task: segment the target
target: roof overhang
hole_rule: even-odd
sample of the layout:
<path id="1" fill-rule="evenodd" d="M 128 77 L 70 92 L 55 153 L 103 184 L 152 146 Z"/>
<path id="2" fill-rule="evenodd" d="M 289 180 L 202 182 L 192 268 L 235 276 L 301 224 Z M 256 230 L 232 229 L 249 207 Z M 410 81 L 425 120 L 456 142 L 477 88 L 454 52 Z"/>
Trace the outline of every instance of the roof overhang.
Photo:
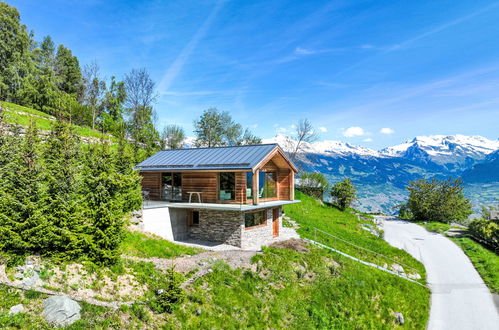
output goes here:
<path id="1" fill-rule="evenodd" d="M 252 169 L 254 171 L 261 168 L 262 167 L 277 154 L 278 154 L 283 157 L 283 158 L 287 163 L 292 170 L 296 173 L 298 173 L 298 169 L 297 168 L 280 147 L 279 145 L 275 145 L 277 146 L 265 157 Z"/>

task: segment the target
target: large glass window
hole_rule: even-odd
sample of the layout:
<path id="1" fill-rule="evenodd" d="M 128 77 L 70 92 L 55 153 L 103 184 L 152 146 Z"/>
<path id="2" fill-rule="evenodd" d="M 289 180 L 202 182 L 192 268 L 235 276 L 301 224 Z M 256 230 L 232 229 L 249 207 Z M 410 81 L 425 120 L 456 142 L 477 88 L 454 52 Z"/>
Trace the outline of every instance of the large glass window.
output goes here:
<path id="1" fill-rule="evenodd" d="M 262 198 L 273 198 L 277 196 L 276 181 L 276 173 L 274 172 L 260 172 L 259 175 L 259 197 Z"/>
<path id="2" fill-rule="evenodd" d="M 266 211 L 257 211 L 259 212 L 245 213 L 245 228 L 248 228 L 266 224 L 267 221 L 266 216 Z"/>
<path id="3" fill-rule="evenodd" d="M 165 200 L 182 200 L 182 190 L 181 177 L 181 173 L 162 173 L 162 198 Z"/>
<path id="4" fill-rule="evenodd" d="M 253 173 L 251 172 L 247 172 L 246 179 L 246 199 L 252 199 L 253 197 L 253 193 L 252 195 L 253 189 L 252 185 L 253 181 Z"/>
<path id="5" fill-rule="evenodd" d="M 221 172 L 219 176 L 219 200 L 234 200 L 235 198 L 235 173 L 231 172 Z"/>

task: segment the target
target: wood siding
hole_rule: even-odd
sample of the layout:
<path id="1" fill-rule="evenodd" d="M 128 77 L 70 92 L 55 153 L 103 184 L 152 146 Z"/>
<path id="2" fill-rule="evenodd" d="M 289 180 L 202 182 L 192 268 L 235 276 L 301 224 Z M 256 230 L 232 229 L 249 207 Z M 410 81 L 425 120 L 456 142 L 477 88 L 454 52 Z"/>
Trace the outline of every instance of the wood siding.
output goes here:
<path id="1" fill-rule="evenodd" d="M 202 201 L 205 203 L 251 203 L 258 202 L 260 198 L 250 199 L 246 199 L 247 179 L 247 172 L 235 172 L 235 200 L 223 201 L 219 200 L 219 172 L 204 172 L 182 172 L 182 197 L 183 201 L 189 201 L 189 192 L 202 192 Z M 277 194 L 275 198 L 264 199 L 267 200 L 290 200 L 294 199 L 294 172 L 280 154 L 274 154 L 273 157 L 269 157 L 255 173 L 257 177 L 259 170 L 265 172 L 276 172 L 276 182 Z M 162 172 L 141 172 L 143 190 L 149 190 L 149 200 L 159 200 L 162 198 L 161 194 L 162 176 Z M 193 202 L 197 202 L 197 196 L 193 196 Z M 252 195 L 257 195 L 256 190 Z"/>
<path id="2" fill-rule="evenodd" d="M 157 172 L 139 172 L 142 177 L 142 190 L 146 190 L 149 191 L 149 199 L 152 200 L 157 200 L 161 199 L 161 173 Z"/>
<path id="3" fill-rule="evenodd" d="M 293 172 L 289 169 L 280 169 L 277 173 L 278 195 L 278 199 L 281 200 L 290 200 L 291 172 Z"/>
<path id="4" fill-rule="evenodd" d="M 184 201 L 188 201 L 189 197 L 188 192 L 202 192 L 202 201 L 206 203 L 213 203 L 217 202 L 218 186 L 218 172 L 187 172 L 182 174 L 182 196 Z"/>

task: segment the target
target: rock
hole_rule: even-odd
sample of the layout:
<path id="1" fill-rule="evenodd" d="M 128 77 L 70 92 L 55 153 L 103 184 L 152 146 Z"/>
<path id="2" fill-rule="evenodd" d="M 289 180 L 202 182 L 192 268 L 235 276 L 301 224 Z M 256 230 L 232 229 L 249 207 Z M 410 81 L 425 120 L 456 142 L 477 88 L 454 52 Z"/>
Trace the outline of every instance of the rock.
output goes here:
<path id="1" fill-rule="evenodd" d="M 81 308 L 76 301 L 72 300 L 66 296 L 51 296 L 43 301 L 44 307 L 43 316 L 48 323 L 54 326 L 66 326 L 70 325 L 81 318 L 80 313 Z"/>
<path id="2" fill-rule="evenodd" d="M 26 265 L 33 265 L 34 264 L 33 260 L 29 259 L 26 260 Z"/>
<path id="3" fill-rule="evenodd" d="M 32 276 L 28 278 L 24 279 L 24 280 L 22 284 L 29 287 L 36 285 L 39 279 L 39 274 L 36 272 L 34 272 Z"/>
<path id="4" fill-rule="evenodd" d="M 199 309 L 198 309 L 195 311 L 196 315 L 201 315 L 202 313 L 203 312 Z"/>
<path id="5" fill-rule="evenodd" d="M 421 276 L 417 273 L 411 274 L 413 273 L 410 273 L 406 275 L 408 276 L 406 277 L 417 280 L 421 279 Z"/>
<path id="6" fill-rule="evenodd" d="M 398 312 L 394 314 L 396 315 L 395 316 L 397 324 L 402 325 L 404 325 L 404 318 L 402 313 Z"/>
<path id="7" fill-rule="evenodd" d="M 23 274 L 21 272 L 17 272 L 14 274 L 14 278 L 19 280 L 23 278 Z"/>
<path id="8" fill-rule="evenodd" d="M 9 311 L 9 315 L 16 315 L 20 313 L 24 312 L 24 306 L 22 304 L 18 304 L 11 307 Z"/>
<path id="9" fill-rule="evenodd" d="M 393 265 L 392 263 L 391 269 L 396 272 L 400 274 L 404 273 L 404 269 L 401 265 L 394 263 Z"/>

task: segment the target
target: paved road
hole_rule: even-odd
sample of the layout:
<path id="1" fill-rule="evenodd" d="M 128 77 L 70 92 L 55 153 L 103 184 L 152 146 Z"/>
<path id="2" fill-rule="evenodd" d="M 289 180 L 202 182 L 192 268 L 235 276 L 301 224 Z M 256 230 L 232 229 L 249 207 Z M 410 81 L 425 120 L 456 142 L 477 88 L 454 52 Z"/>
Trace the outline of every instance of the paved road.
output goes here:
<path id="1" fill-rule="evenodd" d="M 427 274 L 427 278 L 431 291 L 431 308 L 428 329 L 450 329 L 454 330 L 463 329 L 499 329 L 499 317 L 491 294 L 469 260 L 459 247 L 450 240 L 441 235 L 428 232 L 421 226 L 393 218 L 382 217 L 386 241 L 394 246 L 405 250 L 424 264 Z"/>

